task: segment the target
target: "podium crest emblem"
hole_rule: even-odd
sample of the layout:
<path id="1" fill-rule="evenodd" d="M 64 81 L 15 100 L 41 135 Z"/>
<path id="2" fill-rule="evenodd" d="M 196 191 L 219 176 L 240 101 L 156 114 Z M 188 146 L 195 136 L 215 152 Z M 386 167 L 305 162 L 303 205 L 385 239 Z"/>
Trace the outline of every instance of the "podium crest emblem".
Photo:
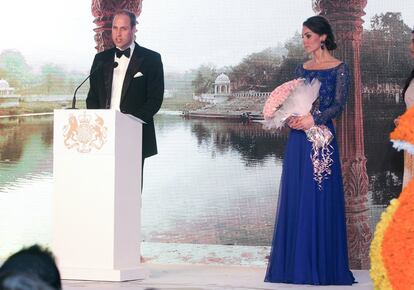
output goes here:
<path id="1" fill-rule="evenodd" d="M 77 116 L 71 114 L 68 118 L 67 124 L 63 128 L 64 145 L 68 149 L 75 149 L 81 153 L 89 153 L 93 149 L 100 150 L 107 141 L 107 127 L 104 126 L 104 119 L 98 115 L 93 116 L 84 112 Z"/>

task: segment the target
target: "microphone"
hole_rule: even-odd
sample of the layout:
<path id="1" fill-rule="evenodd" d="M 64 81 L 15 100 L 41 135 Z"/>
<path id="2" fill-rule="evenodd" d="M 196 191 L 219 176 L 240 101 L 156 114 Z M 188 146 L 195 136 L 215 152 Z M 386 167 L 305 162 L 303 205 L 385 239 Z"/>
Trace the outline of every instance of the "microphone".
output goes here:
<path id="1" fill-rule="evenodd" d="M 113 64 L 113 68 L 119 67 L 117 66 L 119 65 L 118 62 L 114 62 Z"/>
<path id="2" fill-rule="evenodd" d="M 75 104 L 76 106 L 76 94 L 79 88 L 98 70 L 102 66 L 102 62 L 99 62 L 95 68 L 82 82 L 75 90 L 74 95 L 72 101 L 72 107 L 69 109 L 76 109 Z"/>

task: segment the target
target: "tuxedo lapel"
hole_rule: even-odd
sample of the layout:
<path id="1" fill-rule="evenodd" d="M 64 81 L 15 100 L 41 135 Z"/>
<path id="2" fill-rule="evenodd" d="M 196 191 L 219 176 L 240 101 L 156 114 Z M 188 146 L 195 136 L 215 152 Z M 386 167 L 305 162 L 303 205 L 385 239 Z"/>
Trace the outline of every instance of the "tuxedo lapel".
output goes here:
<path id="1" fill-rule="evenodd" d="M 140 48 L 137 43 L 135 43 L 135 47 L 128 66 L 125 76 L 122 88 L 121 99 L 121 104 L 125 98 L 125 95 L 130 83 L 134 77 L 135 74 L 140 71 L 140 67 L 144 58 L 140 52 Z"/>
<path id="2" fill-rule="evenodd" d="M 108 109 L 110 104 L 112 92 L 113 71 L 114 67 L 114 60 L 115 48 L 111 49 L 112 53 L 108 53 L 108 57 L 107 58 L 104 62 L 103 67 L 104 81 L 106 96 L 105 104 L 105 108 Z"/>

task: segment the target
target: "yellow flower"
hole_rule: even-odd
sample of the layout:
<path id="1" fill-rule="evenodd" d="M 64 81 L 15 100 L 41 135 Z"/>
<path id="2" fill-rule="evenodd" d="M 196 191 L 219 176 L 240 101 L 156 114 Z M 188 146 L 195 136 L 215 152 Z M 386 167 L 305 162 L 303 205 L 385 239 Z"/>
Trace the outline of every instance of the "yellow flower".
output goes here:
<path id="1" fill-rule="evenodd" d="M 390 204 L 386 209 L 381 215 L 380 222 L 377 224 L 373 240 L 372 240 L 370 248 L 370 254 L 371 264 L 370 275 L 374 285 L 374 289 L 383 290 L 393 289 L 388 278 L 387 271 L 383 261 L 382 254 L 382 245 L 384 237 L 384 233 L 388 226 L 396 209 L 398 208 L 399 204 L 398 200 L 393 199 Z"/>

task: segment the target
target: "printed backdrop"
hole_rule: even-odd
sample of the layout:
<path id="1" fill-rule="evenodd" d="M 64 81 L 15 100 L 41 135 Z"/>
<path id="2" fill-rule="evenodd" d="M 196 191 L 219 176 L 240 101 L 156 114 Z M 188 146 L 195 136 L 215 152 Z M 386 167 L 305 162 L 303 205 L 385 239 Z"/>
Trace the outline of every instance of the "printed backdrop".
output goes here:
<path id="1" fill-rule="evenodd" d="M 166 87 L 164 104 L 155 121 L 160 153 L 145 162 L 143 198 L 143 238 L 146 242 L 264 246 L 270 245 L 275 219 L 279 182 L 287 131 L 271 132 L 263 130 L 261 124 L 255 121 L 269 92 L 283 82 L 293 78 L 294 68 L 308 58 L 301 45 L 302 22 L 314 13 L 311 1 L 296 0 L 284 1 L 263 0 L 257 1 L 145 0 L 143 4 L 136 37 L 138 43 L 161 53 L 164 65 Z M 49 244 L 51 223 L 53 117 L 48 112 L 69 106 L 75 89 L 87 75 L 95 52 L 94 27 L 90 1 L 78 0 L 63 4 L 53 0 L 37 1 L 24 0 L 1 3 L 2 16 L 0 26 L 14 28 L 2 30 L 0 48 L 0 192 L 0 258 L 26 244 L 37 242 Z M 382 211 L 401 190 L 403 163 L 402 154 L 392 149 L 388 136 L 394 125 L 392 121 L 406 109 L 401 94 L 403 84 L 413 66 L 408 47 L 414 20 L 414 4 L 407 0 L 384 1 L 368 1 L 365 11 L 361 47 L 362 102 L 365 152 L 369 182 L 367 205 L 370 231 L 373 231 Z M 77 93 L 78 108 L 84 108 L 88 86 L 87 82 Z M 200 118 L 200 113 L 211 118 Z"/>

